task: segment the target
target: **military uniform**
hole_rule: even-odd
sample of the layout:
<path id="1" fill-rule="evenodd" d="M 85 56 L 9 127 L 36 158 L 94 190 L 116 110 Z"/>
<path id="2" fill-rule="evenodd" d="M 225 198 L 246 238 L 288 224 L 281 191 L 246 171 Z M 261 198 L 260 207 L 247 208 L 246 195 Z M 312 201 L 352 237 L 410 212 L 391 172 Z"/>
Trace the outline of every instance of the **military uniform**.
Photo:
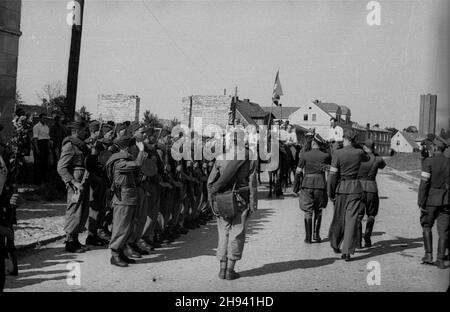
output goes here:
<path id="1" fill-rule="evenodd" d="M 234 279 L 240 276 L 234 270 L 234 265 L 236 261 L 241 259 L 245 241 L 247 221 L 250 215 L 250 211 L 255 211 L 257 208 L 257 161 L 247 159 L 245 160 L 220 160 L 216 161 L 208 179 L 208 194 L 212 209 L 217 218 L 217 223 L 219 236 L 217 252 L 217 257 L 221 264 L 221 269 L 219 273 L 220 278 Z M 246 208 L 239 212 L 231 219 L 226 219 L 222 217 L 217 209 L 216 195 L 231 190 L 235 184 L 236 191 L 240 188 L 247 187 L 247 190 L 240 192 L 241 197 L 244 199 Z M 228 156 L 224 159 L 231 159 Z"/>
<path id="2" fill-rule="evenodd" d="M 340 245 L 343 244 L 342 251 L 342 256 L 346 261 L 350 259 L 350 254 L 354 253 L 356 246 L 357 220 L 360 208 L 363 190 L 360 182 L 357 177 L 361 163 L 368 160 L 364 150 L 354 148 L 351 144 L 340 149 L 335 150 L 332 156 L 332 160 L 328 180 L 328 191 L 329 197 L 333 200 L 335 205 L 333 218 L 329 230 L 329 237 L 331 246 L 336 253 L 340 252 Z M 354 135 L 351 131 L 348 136 L 354 139 Z"/>
<path id="3" fill-rule="evenodd" d="M 371 153 L 368 154 L 369 160 L 361 164 L 358 174 L 358 178 L 361 184 L 363 192 L 363 197 L 361 203 L 362 206 L 360 210 L 360 214 L 358 219 L 357 240 L 357 246 L 361 248 L 362 232 L 362 220 L 365 214 L 367 216 L 366 227 L 364 237 L 365 243 L 365 247 L 371 247 L 371 236 L 376 216 L 378 213 L 379 205 L 378 186 L 377 188 L 376 176 L 379 169 L 383 169 L 386 165 L 382 157 Z M 373 146 L 373 143 L 369 142 L 366 142 L 366 146 Z"/>
<path id="4" fill-rule="evenodd" d="M 301 174 L 304 170 L 304 175 L 299 196 L 299 201 L 300 209 L 305 212 L 305 232 L 306 234 L 305 243 L 311 243 L 311 237 L 313 231 L 314 233 L 313 240 L 320 242 L 321 240 L 319 235 L 322 216 L 322 209 L 327 207 L 328 199 L 326 188 L 325 169 L 331 162 L 331 158 L 330 154 L 323 152 L 318 148 L 315 148 L 300 155 L 299 161 L 296 173 Z M 313 228 L 313 213 L 314 215 L 314 231 Z"/>
<path id="5" fill-rule="evenodd" d="M 441 268 L 445 268 L 444 262 L 445 252 L 449 245 L 449 227 L 450 205 L 449 196 L 450 174 L 450 158 L 446 157 L 443 153 L 438 152 L 431 158 L 427 158 L 423 164 L 418 196 L 418 204 L 421 209 L 420 222 L 423 229 L 423 234 L 425 254 L 423 259 L 423 263 L 432 264 L 432 232 L 431 230 L 436 220 L 439 238 L 437 254 L 437 265 Z M 439 146 L 443 144 L 435 141 L 435 145 Z"/>
<path id="6" fill-rule="evenodd" d="M 106 165 L 107 169 L 107 173 L 112 181 L 113 185 L 114 193 L 112 201 L 113 211 L 113 226 L 111 240 L 109 246 L 112 252 L 111 263 L 120 266 L 125 266 L 129 263 L 133 263 L 124 253 L 124 249 L 129 240 L 132 233 L 134 216 L 138 203 L 138 196 L 136 174 L 142 164 L 144 156 L 144 152 L 139 152 L 135 160 L 132 160 L 132 156 L 123 150 L 111 156 Z M 120 139 L 126 141 L 125 137 Z"/>
<path id="7" fill-rule="evenodd" d="M 64 139 L 61 151 L 61 156 L 58 162 L 57 170 L 67 188 L 67 205 L 64 230 L 66 234 L 66 250 L 70 252 L 83 252 L 87 250 L 78 240 L 78 236 L 83 230 L 89 215 L 89 192 L 88 173 L 85 167 L 85 159 L 87 152 L 85 143 L 77 137 L 71 136 Z M 82 183 L 80 194 L 74 189 L 73 182 Z"/>

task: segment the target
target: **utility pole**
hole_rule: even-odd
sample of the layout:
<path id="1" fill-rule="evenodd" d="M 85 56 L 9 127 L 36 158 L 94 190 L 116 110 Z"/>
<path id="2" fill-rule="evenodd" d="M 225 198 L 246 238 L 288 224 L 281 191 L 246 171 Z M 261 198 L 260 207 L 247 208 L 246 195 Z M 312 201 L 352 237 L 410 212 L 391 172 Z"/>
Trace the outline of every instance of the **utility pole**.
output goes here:
<path id="1" fill-rule="evenodd" d="M 68 119 L 73 121 L 75 116 L 76 99 L 77 91 L 78 75 L 80 54 L 81 42 L 82 28 L 83 18 L 84 4 L 84 0 L 73 0 L 73 18 L 71 40 L 70 52 L 68 68 L 67 84 L 66 99 L 66 116 Z"/>

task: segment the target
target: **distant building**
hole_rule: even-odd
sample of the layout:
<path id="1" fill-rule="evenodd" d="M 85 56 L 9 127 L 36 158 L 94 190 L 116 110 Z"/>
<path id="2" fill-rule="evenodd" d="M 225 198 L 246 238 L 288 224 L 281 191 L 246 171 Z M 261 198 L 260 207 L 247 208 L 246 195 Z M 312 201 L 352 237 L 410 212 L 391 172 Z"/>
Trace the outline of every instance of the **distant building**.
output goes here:
<path id="1" fill-rule="evenodd" d="M 128 121 L 139 121 L 140 105 L 140 98 L 136 95 L 132 95 L 116 94 L 114 95 L 99 95 L 97 103 L 97 112 L 93 117 L 96 119 L 101 119 L 105 121 L 123 122 Z"/>
<path id="2" fill-rule="evenodd" d="M 422 138 L 419 133 L 413 133 L 402 131 L 397 131 L 391 139 L 391 149 L 392 149 L 397 152 L 406 153 L 410 153 L 421 150 L 420 149 L 420 145 L 419 145 Z"/>
<path id="3" fill-rule="evenodd" d="M 270 113 L 272 111 L 273 116 L 275 121 L 280 120 L 285 121 L 289 121 L 289 117 L 296 111 L 301 108 L 299 107 L 287 107 L 273 106 L 272 109 L 269 105 L 269 107 L 262 107 L 262 108 L 266 113 Z"/>
<path id="4" fill-rule="evenodd" d="M 371 127 L 370 124 L 367 124 L 366 127 L 361 126 L 356 123 L 352 123 L 352 129 L 357 132 L 357 137 L 356 141 L 359 143 L 364 143 L 365 140 L 370 139 L 374 142 L 375 150 L 378 154 L 385 155 L 389 154 L 391 147 L 391 140 L 392 134 L 390 131 L 374 126 Z"/>
<path id="5" fill-rule="evenodd" d="M 343 127 L 347 126 L 351 126 L 351 112 L 348 107 L 332 103 L 323 103 L 319 101 L 316 101 L 302 106 L 289 115 L 289 120 L 290 124 L 295 124 L 308 129 L 313 129 L 325 139 L 328 137 L 328 130 L 330 127 L 330 118 L 334 117 L 338 120 L 338 124 Z"/>
<path id="6" fill-rule="evenodd" d="M 0 123 L 5 128 L 0 134 L 5 137 L 12 135 L 12 120 L 14 115 L 14 111 L 16 90 L 16 84 L 18 57 L 19 39 L 22 34 L 20 30 L 21 10 L 21 0 L 14 1 L 0 1 Z"/>
<path id="7" fill-rule="evenodd" d="M 240 124 L 245 126 L 250 125 L 256 125 L 254 126 L 263 125 L 267 125 L 270 113 L 266 112 L 260 105 L 252 102 L 248 99 L 240 100 L 238 99 L 236 103 L 236 118 Z"/>
<path id="8" fill-rule="evenodd" d="M 419 133 L 421 136 L 425 136 L 429 133 L 435 134 L 436 130 L 436 121 L 437 99 L 437 95 L 425 94 L 420 96 L 420 101 L 419 124 Z"/>

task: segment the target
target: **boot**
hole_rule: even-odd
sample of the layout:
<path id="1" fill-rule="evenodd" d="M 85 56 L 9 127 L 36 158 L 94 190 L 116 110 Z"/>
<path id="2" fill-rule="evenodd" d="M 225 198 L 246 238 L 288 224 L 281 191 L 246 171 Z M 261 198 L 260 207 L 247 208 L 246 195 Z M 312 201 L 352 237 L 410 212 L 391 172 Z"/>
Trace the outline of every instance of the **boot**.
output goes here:
<path id="1" fill-rule="evenodd" d="M 304 242 L 308 244 L 310 244 L 312 243 L 311 239 L 312 231 L 312 219 L 306 219 L 305 217 L 304 221 L 305 225 L 305 238 Z"/>
<path id="2" fill-rule="evenodd" d="M 139 248 L 148 252 L 153 251 L 154 249 L 153 247 L 148 244 L 147 243 L 144 239 L 139 239 L 137 243 L 136 243 Z"/>
<path id="3" fill-rule="evenodd" d="M 239 274 L 234 271 L 235 261 L 236 260 L 232 260 L 228 259 L 227 264 L 226 272 L 225 277 L 225 279 L 229 280 L 233 280 L 239 278 L 240 276 Z"/>
<path id="4" fill-rule="evenodd" d="M 432 249 L 432 233 L 430 228 L 423 228 L 423 236 L 425 253 L 424 257 L 422 259 L 422 264 L 433 264 Z"/>
<path id="5" fill-rule="evenodd" d="M 85 245 L 84 245 L 80 243 L 78 238 L 78 234 L 75 235 L 73 240 L 75 245 L 76 245 L 80 248 L 85 251 L 85 252 L 90 250 L 90 248 Z"/>
<path id="6" fill-rule="evenodd" d="M 362 222 L 361 220 L 357 220 L 356 237 L 356 249 L 362 249 Z"/>
<path id="7" fill-rule="evenodd" d="M 313 237 L 313 241 L 320 243 L 321 242 L 320 231 L 322 215 L 321 212 L 319 214 L 315 214 L 314 219 L 314 226 Z"/>
<path id="8" fill-rule="evenodd" d="M 142 255 L 149 255 L 149 251 L 145 250 L 147 249 L 141 248 L 142 244 L 138 244 L 137 242 L 131 245 L 131 246 L 133 249 L 134 250 L 138 253 Z"/>
<path id="9" fill-rule="evenodd" d="M 112 253 L 110 261 L 111 264 L 116 266 L 123 267 L 127 267 L 128 265 L 128 263 L 122 259 L 121 254 L 122 253 L 116 250 L 112 250 L 111 249 Z"/>
<path id="10" fill-rule="evenodd" d="M 11 271 L 10 270 L 9 275 L 14 276 L 18 276 L 18 264 L 17 257 L 15 251 L 13 251 L 9 253 L 9 259 L 11 260 L 13 267 Z"/>
<path id="11" fill-rule="evenodd" d="M 218 275 L 220 279 L 225 279 L 226 277 L 227 262 L 226 260 L 224 261 L 220 261 L 220 270 Z"/>
<path id="12" fill-rule="evenodd" d="M 104 246 L 108 243 L 99 237 L 100 236 L 95 235 L 91 235 L 91 234 L 87 236 L 85 243 L 86 245 L 97 246 Z"/>
<path id="13" fill-rule="evenodd" d="M 129 264 L 135 264 L 136 262 L 136 260 L 130 258 L 125 255 L 125 254 L 123 250 L 119 255 L 120 259 L 126 263 Z"/>
<path id="14" fill-rule="evenodd" d="M 365 248 L 369 248 L 372 246 L 371 237 L 372 232 L 375 220 L 375 217 L 371 216 L 369 216 L 366 223 L 366 227 L 364 237 L 365 244 Z"/>
<path id="15" fill-rule="evenodd" d="M 131 258 L 142 258 L 142 255 L 135 250 L 128 244 L 126 244 L 126 245 L 123 252 L 126 257 Z"/>
<path id="16" fill-rule="evenodd" d="M 447 248 L 448 244 L 448 240 L 445 238 L 439 238 L 438 243 L 437 257 L 436 266 L 441 269 L 445 269 L 446 268 L 445 261 L 445 252 Z"/>
<path id="17" fill-rule="evenodd" d="M 65 245 L 65 249 L 67 252 L 74 253 L 83 253 L 86 251 L 83 249 L 73 241 L 66 241 Z"/>

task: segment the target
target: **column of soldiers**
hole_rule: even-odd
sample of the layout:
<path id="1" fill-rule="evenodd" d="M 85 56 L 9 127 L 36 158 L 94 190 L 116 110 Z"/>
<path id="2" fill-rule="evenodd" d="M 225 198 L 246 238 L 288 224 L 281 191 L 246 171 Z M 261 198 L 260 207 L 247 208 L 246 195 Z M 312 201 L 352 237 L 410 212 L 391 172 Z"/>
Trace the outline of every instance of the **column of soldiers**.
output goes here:
<path id="1" fill-rule="evenodd" d="M 295 177 L 300 180 L 299 201 L 300 209 L 304 211 L 305 234 L 305 243 L 321 242 L 320 233 L 322 210 L 327 207 L 328 199 L 333 202 L 334 210 L 332 221 L 329 230 L 329 238 L 331 246 L 335 253 L 342 253 L 342 259 L 349 262 L 356 249 L 363 248 L 362 241 L 364 239 L 366 249 L 372 246 L 371 237 L 375 221 L 379 208 L 378 186 L 375 179 L 379 169 L 383 169 L 386 165 L 383 159 L 375 151 L 375 143 L 369 139 L 361 145 L 356 143 L 356 134 L 351 130 L 345 129 L 343 135 L 343 147 L 327 149 L 327 143 L 317 134 L 311 133 L 307 144 L 300 155 Z M 428 157 L 422 158 L 422 170 L 418 198 L 418 204 L 421 211 L 420 222 L 422 226 L 425 254 L 422 260 L 423 264 L 434 264 L 440 268 L 446 268 L 444 261 L 449 259 L 446 253 L 449 247 L 449 227 L 450 205 L 449 197 L 450 161 L 450 142 L 429 134 L 426 139 L 430 149 L 427 153 Z M 437 222 L 438 241 L 437 248 L 437 261 L 433 262 L 433 250 L 432 227 Z M 364 235 L 362 222 L 366 215 L 366 224 Z"/>
<path id="2" fill-rule="evenodd" d="M 67 187 L 67 204 L 65 228 L 66 237 L 65 248 L 68 252 L 81 253 L 88 251 L 90 246 L 108 246 L 111 250 L 111 264 L 121 267 L 125 267 L 165 243 L 170 243 L 189 231 L 207 223 L 213 216 L 208 203 L 206 182 L 213 163 L 202 160 L 173 160 L 170 150 L 173 143 L 168 131 L 160 132 L 136 122 L 119 124 L 78 121 L 70 125 L 71 135 L 64 140 L 57 168 L 59 174 Z M 89 232 L 84 245 L 79 240 L 79 236 L 85 229 Z"/>

